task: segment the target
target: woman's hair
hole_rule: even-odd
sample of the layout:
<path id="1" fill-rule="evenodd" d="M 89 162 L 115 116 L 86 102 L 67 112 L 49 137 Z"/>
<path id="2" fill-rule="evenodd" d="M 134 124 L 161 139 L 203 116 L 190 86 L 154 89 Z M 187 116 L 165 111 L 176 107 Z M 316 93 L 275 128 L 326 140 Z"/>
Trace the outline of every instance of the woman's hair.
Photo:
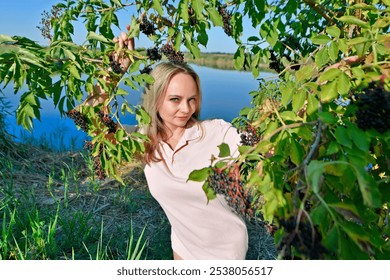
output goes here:
<path id="1" fill-rule="evenodd" d="M 143 96 L 142 105 L 144 109 L 149 115 L 151 119 L 150 123 L 143 128 L 143 133 L 149 137 L 150 142 L 145 143 L 145 149 L 144 162 L 147 164 L 151 162 L 158 162 L 162 160 L 159 145 L 160 140 L 166 141 L 170 136 L 170 132 L 164 125 L 163 121 L 159 115 L 158 111 L 164 100 L 167 87 L 173 76 L 180 73 L 188 74 L 193 78 L 196 84 L 198 92 L 198 96 L 196 99 L 196 109 L 190 121 L 192 123 L 197 123 L 200 113 L 201 98 L 202 96 L 199 76 L 197 74 L 188 64 L 182 63 L 162 62 L 155 67 L 150 74 L 154 78 L 154 82 L 146 87 Z"/>

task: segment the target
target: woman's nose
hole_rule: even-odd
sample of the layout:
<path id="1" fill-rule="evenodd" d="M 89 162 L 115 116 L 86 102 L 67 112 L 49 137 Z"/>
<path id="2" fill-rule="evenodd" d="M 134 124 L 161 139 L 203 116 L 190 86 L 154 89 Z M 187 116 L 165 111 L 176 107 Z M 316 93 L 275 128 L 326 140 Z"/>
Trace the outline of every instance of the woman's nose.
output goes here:
<path id="1" fill-rule="evenodd" d="M 185 113 L 189 113 L 190 111 L 190 104 L 187 103 L 189 102 L 185 102 L 183 101 L 180 107 L 181 112 Z"/>

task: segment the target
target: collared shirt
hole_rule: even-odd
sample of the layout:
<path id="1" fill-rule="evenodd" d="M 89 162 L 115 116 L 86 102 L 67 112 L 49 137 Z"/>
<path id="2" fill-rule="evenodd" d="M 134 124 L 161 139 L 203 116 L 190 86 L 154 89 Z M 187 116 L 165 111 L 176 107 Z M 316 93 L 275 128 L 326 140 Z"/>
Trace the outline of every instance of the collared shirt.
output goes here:
<path id="1" fill-rule="evenodd" d="M 207 198 L 202 188 L 203 182 L 188 181 L 189 174 L 194 170 L 210 166 L 212 156 L 218 158 L 219 150 L 218 146 L 222 143 L 228 144 L 232 153 L 237 153 L 240 137 L 235 128 L 230 124 L 220 119 L 204 121 L 200 124 L 202 128 L 197 125 L 187 128 L 173 151 L 167 143 L 161 142 L 161 151 L 165 162 L 152 163 L 145 166 L 145 174 L 151 194 L 159 203 L 165 212 L 171 224 L 171 238 L 173 250 L 184 259 L 245 259 L 247 248 L 247 232 L 245 222 L 231 210 L 222 196 L 218 195 L 216 199 L 210 200 L 207 204 Z"/>

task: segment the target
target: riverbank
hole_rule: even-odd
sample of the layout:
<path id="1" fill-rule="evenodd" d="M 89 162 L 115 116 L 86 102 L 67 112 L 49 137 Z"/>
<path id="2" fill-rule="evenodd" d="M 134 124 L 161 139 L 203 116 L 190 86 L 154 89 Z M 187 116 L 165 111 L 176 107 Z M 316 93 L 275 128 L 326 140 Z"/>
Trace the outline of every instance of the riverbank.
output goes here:
<path id="1" fill-rule="evenodd" d="M 226 53 L 211 53 L 205 52 L 201 53 L 201 57 L 195 60 L 189 52 L 184 52 L 184 58 L 186 62 L 194 64 L 201 66 L 204 66 L 216 69 L 227 70 L 236 70 L 234 66 L 234 54 Z M 268 65 L 264 64 L 259 65 L 259 70 L 262 72 L 274 72 L 269 69 Z"/>

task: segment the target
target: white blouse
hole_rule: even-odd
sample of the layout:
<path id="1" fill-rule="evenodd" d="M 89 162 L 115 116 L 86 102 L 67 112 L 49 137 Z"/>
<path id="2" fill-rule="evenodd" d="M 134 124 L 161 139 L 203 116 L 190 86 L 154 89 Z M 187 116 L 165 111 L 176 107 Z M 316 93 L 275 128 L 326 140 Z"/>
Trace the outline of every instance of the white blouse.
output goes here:
<path id="1" fill-rule="evenodd" d="M 187 129 L 173 151 L 168 144 L 161 142 L 161 151 L 165 162 L 152 163 L 145 166 L 144 171 L 151 194 L 159 203 L 165 212 L 171 225 L 171 237 L 172 249 L 185 260 L 228 259 L 245 259 L 248 243 L 247 229 L 244 221 L 230 209 L 224 197 L 219 195 L 208 203 L 201 182 L 187 181 L 191 171 L 210 166 L 212 154 L 218 158 L 219 150 L 218 145 L 225 143 L 229 145 L 231 152 L 237 153 L 237 149 L 240 142 L 240 136 L 232 125 L 220 119 L 202 121 L 203 130 L 197 125 Z"/>

